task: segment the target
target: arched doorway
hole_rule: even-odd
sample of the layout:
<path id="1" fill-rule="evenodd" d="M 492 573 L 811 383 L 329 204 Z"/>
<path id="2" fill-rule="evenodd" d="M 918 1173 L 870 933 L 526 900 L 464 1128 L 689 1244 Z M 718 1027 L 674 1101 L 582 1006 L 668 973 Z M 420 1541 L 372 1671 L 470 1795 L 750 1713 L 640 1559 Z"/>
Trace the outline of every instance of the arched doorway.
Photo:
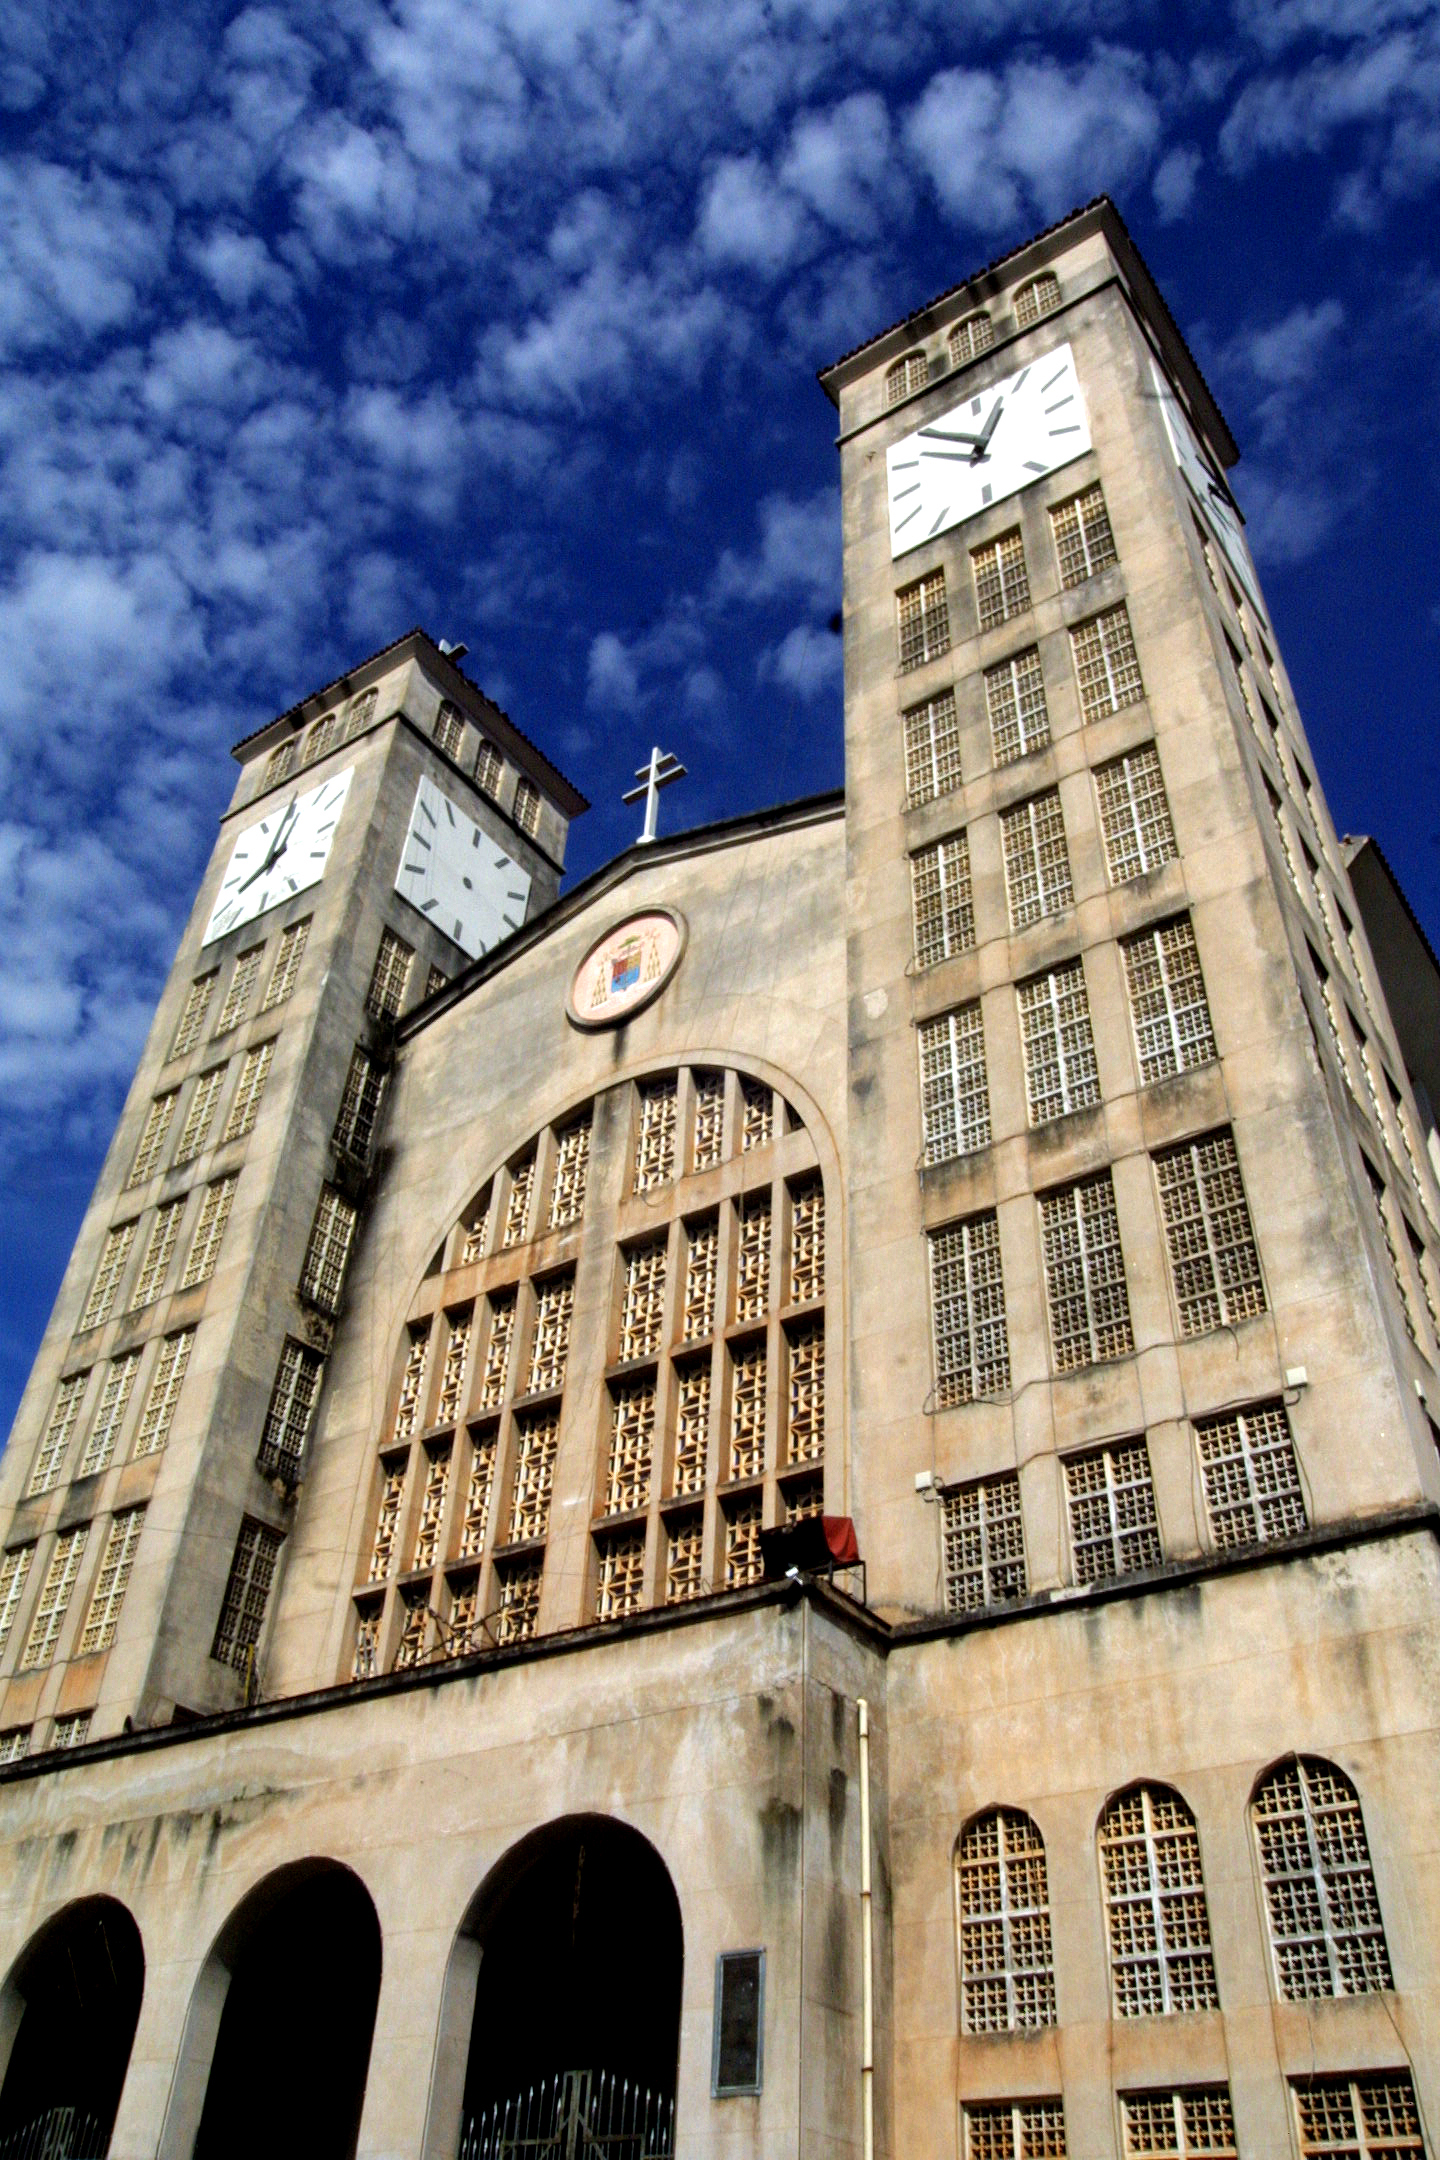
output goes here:
<path id="1" fill-rule="evenodd" d="M 106 2152 L 126 2073 L 143 1994 L 144 1958 L 138 1928 L 127 1910 L 113 1899 L 95 1896 L 65 1908 L 27 1945 L 0 1994 L 0 2035 L 11 2036 L 0 2099 L 0 2155 L 54 2153 L 78 2160 Z"/>
<path id="2" fill-rule="evenodd" d="M 252 1890 L 222 1932 L 197 1993 L 200 2003 L 217 1999 L 215 1967 L 227 1976 L 192 2160 L 252 2160 L 259 2151 L 303 2152 L 306 2160 L 352 2160 L 357 2143 L 381 1973 L 381 1935 L 375 1908 L 360 1878 L 336 1862 L 308 1862 L 283 1869 Z"/>
<path id="3" fill-rule="evenodd" d="M 674 2150 L 673 2112 L 679 2037 L 683 1951 L 681 1914 L 669 1873 L 653 1847 L 631 1828 L 601 1816 L 567 1818 L 529 1836 L 502 1861 L 477 1899 L 465 1931 L 479 1953 L 462 2110 L 459 2160 L 494 2160 L 516 2148 L 530 2160 L 667 2160 Z"/>

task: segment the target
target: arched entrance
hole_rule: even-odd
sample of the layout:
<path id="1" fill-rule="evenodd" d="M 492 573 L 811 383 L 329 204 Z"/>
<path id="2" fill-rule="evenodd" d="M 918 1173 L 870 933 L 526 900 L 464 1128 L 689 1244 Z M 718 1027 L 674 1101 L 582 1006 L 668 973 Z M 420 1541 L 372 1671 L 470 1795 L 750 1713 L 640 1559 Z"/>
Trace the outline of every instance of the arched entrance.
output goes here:
<path id="1" fill-rule="evenodd" d="M 498 2160 L 515 2150 L 534 2160 L 665 2160 L 674 2152 L 673 2114 L 684 1954 L 680 1908 L 668 1872 L 656 1851 L 637 1831 L 601 1816 L 566 1818 L 529 1836 L 502 1861 L 477 1899 L 465 1931 L 479 1953 L 458 2150 L 461 2160 Z"/>
<path id="2" fill-rule="evenodd" d="M 22 1953 L 0 1994 L 0 2061 L 7 2037 L 10 2043 L 0 2094 L 0 2155 L 63 2154 L 66 2160 L 87 2160 L 106 2151 L 123 2087 L 143 1994 L 144 1958 L 138 1928 L 125 1907 L 108 1898 L 96 1896 L 67 1907 L 47 1924 Z"/>

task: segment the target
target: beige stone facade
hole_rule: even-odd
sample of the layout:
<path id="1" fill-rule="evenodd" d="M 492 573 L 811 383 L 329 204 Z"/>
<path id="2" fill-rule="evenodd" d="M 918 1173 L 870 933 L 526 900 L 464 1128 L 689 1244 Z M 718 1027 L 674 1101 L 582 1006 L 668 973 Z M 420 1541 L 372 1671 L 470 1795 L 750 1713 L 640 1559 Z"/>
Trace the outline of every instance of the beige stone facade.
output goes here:
<path id="1" fill-rule="evenodd" d="M 575 2151 L 582 2121 L 607 2155 L 1139 2155 L 1434 2151 L 1440 1925 L 1433 1861 L 1440 1605 L 1436 1188 L 1415 1096 L 1262 599 L 1214 497 L 1236 447 L 1120 221 L 1096 205 L 828 370 L 839 417 L 845 572 L 846 793 L 638 847 L 559 898 L 566 825 L 584 799 L 420 632 L 239 746 L 238 788 L 0 1469 L 0 2141 L 48 2123 L 49 2150 L 191 2160 L 259 2141 L 436 2160 Z M 1072 351 L 1092 447 L 893 555 L 885 451 L 922 427 L 955 425 L 1065 343 Z M 403 835 L 422 778 L 530 875 L 525 926 L 473 963 L 394 889 Z M 202 944 L 235 834 L 304 784 L 350 772 L 324 877 L 241 929 Z M 777 1530 L 851 1519 L 864 1571 L 787 1574 Z M 248 2071 L 270 2033 L 314 2073 L 295 2114 Z M 1156 369 L 1216 467 L 1206 501 L 1176 459 Z"/>

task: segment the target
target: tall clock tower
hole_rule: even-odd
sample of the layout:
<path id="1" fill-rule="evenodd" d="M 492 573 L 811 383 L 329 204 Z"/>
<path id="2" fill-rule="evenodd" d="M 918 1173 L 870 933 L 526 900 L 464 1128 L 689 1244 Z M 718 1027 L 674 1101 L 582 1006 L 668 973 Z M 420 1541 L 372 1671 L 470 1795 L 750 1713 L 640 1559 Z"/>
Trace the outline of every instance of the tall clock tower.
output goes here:
<path id="1" fill-rule="evenodd" d="M 81 1721 L 88 1737 L 219 1709 L 242 1698 L 281 1543 L 312 1470 L 309 1447 L 350 1262 L 366 1237 L 366 1201 L 384 1146 L 385 1093 L 395 1022 L 556 895 L 569 820 L 585 801 L 437 645 L 417 630 L 237 745 L 240 774 L 0 1467 L 0 1504 L 11 1610 L 39 1602 L 0 1703 L 0 1727 Z"/>

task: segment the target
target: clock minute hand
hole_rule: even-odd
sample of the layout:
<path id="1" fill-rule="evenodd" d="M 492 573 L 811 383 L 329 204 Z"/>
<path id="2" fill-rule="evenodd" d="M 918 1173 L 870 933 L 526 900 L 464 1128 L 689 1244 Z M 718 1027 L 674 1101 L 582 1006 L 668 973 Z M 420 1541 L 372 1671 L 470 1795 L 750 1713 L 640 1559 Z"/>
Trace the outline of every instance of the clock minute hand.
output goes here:
<path id="1" fill-rule="evenodd" d="M 296 815 L 294 802 L 288 807 L 274 839 L 257 869 L 243 881 L 237 891 L 242 893 L 252 883 L 268 871 L 284 850 Z"/>
<path id="2" fill-rule="evenodd" d="M 983 438 L 970 432 L 944 429 L 937 426 L 929 426 L 918 431 L 922 437 L 932 438 L 947 442 L 958 442 L 975 445 L 981 442 Z"/>
<path id="3" fill-rule="evenodd" d="M 1004 407 L 1004 399 L 1002 395 L 997 400 L 978 439 L 975 455 L 977 459 L 987 453 L 988 446 Z"/>

